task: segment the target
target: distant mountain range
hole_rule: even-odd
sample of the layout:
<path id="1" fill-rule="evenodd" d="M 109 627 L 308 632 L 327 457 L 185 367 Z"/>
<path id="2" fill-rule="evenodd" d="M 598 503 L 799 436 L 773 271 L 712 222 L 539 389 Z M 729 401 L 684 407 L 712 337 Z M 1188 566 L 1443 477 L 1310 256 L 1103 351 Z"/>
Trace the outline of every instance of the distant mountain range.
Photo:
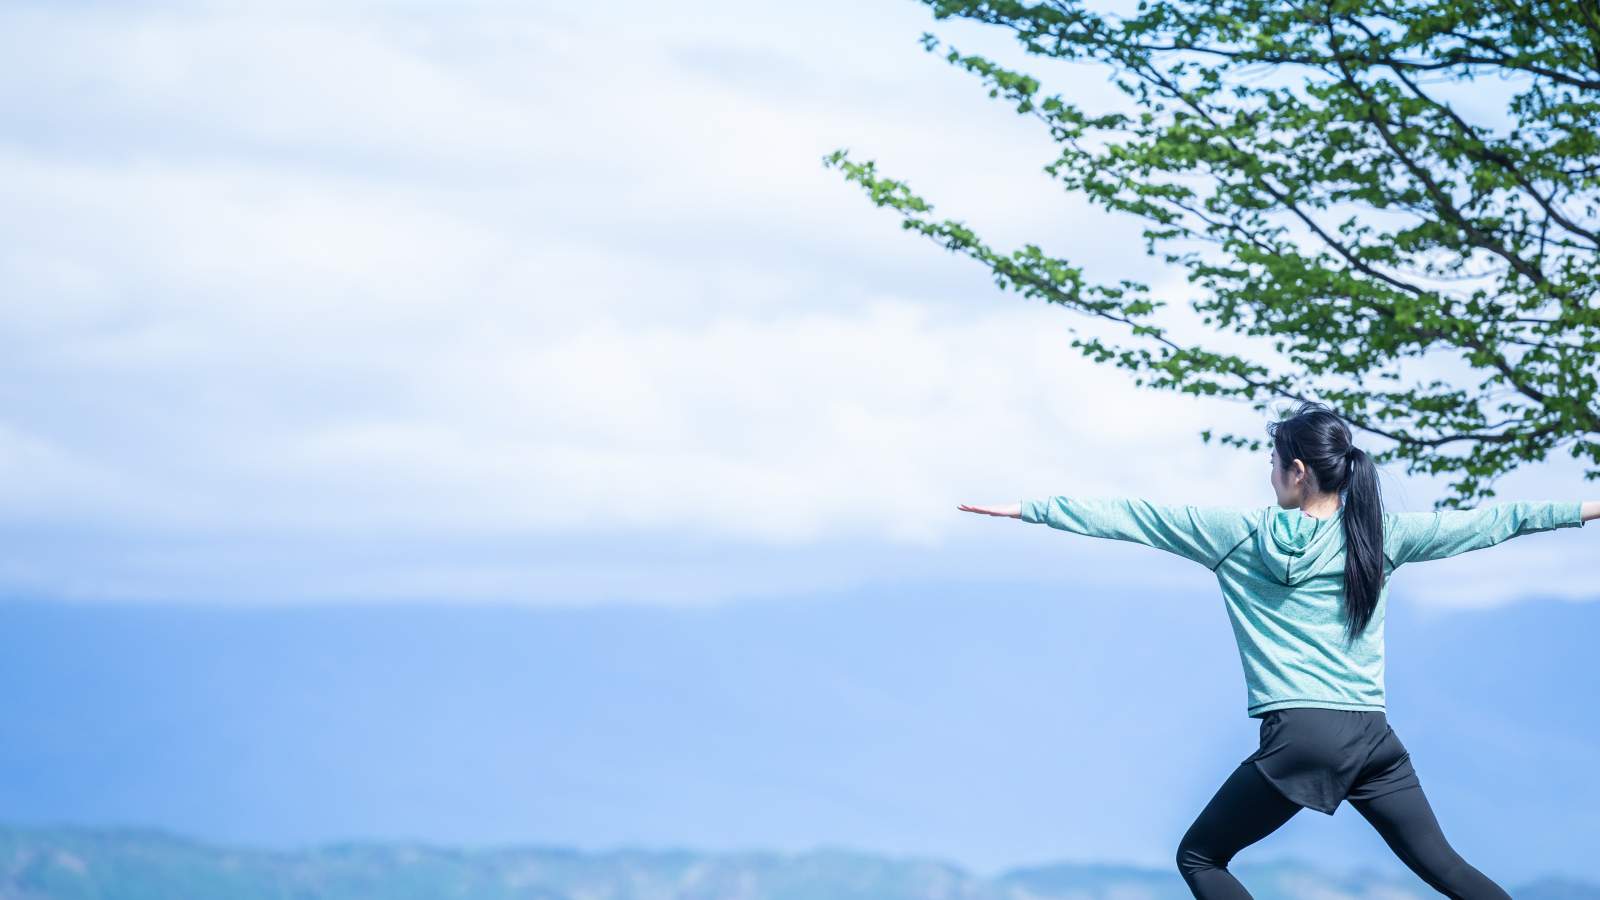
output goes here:
<path id="1" fill-rule="evenodd" d="M 1183 900 L 1192 896 L 1176 871 L 1113 865 L 1063 864 L 1012 869 L 994 877 L 980 877 L 936 859 L 884 855 L 827 847 L 799 853 L 757 852 L 706 853 L 683 849 L 588 851 L 542 846 L 468 850 L 413 844 L 343 844 L 286 852 L 208 846 L 163 833 L 137 830 L 0 829 L 0 900 L 180 900 L 184 898 L 239 898 L 243 900 L 334 900 L 338 898 L 453 898 L 459 900 L 895 900 Z M 1342 873 L 1296 861 L 1231 867 L 1259 900 L 1380 900 L 1438 897 L 1418 879 L 1399 880 L 1362 871 Z M 1600 900 L 1600 885 L 1556 879 L 1506 886 L 1517 900 Z"/>

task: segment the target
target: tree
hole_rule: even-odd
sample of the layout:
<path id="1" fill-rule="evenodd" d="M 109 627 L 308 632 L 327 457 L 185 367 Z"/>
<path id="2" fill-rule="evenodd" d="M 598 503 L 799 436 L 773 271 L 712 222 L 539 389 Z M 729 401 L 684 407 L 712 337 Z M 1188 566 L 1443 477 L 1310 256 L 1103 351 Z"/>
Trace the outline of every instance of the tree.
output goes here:
<path id="1" fill-rule="evenodd" d="M 1600 409 L 1596 355 L 1600 348 L 1600 222 L 1600 3 L 1463 0 L 1410 5 L 1374 0 L 1274 3 L 1140 1 L 1136 14 L 1124 19 L 1087 11 L 1079 0 L 1038 3 L 923 0 L 939 20 L 954 16 L 1009 28 L 1029 55 L 1109 63 L 1117 86 L 1136 102 L 1139 114 L 1085 112 L 1024 73 L 950 47 L 943 56 L 1048 128 L 1061 150 L 1043 171 L 1100 206 L 1142 217 L 1146 254 L 1160 242 L 1194 241 L 1198 249 L 1161 253 L 1206 294 L 1190 303 L 1208 326 L 1269 341 L 1292 362 L 1291 371 L 1172 340 L 1152 316 L 1166 304 L 1140 282 L 1088 283 L 1080 269 L 1030 243 L 1006 255 L 990 247 L 960 221 L 933 219 L 931 204 L 841 148 L 823 158 L 915 230 L 992 268 L 998 286 L 1124 325 L 1132 342 L 1114 347 L 1094 338 L 1071 341 L 1088 357 L 1130 369 L 1149 387 L 1251 402 L 1260 411 L 1275 398 L 1320 400 L 1339 410 L 1355 428 L 1393 441 L 1374 461 L 1404 460 L 1408 471 L 1458 475 L 1440 506 L 1466 506 L 1494 494 L 1493 481 L 1520 462 L 1541 460 L 1563 446 L 1586 462 L 1585 479 L 1600 478 Z M 1439 85 L 1462 87 L 1489 74 L 1511 86 L 1506 128 L 1476 123 Z M 1467 365 L 1465 382 L 1403 383 L 1402 359 L 1445 353 Z M 1224 444 L 1260 450 L 1266 439 L 1224 434 Z M 1285 87 L 1257 83 L 1262 72 L 1287 75 Z M 923 47 L 936 53 L 940 41 L 924 33 Z"/>

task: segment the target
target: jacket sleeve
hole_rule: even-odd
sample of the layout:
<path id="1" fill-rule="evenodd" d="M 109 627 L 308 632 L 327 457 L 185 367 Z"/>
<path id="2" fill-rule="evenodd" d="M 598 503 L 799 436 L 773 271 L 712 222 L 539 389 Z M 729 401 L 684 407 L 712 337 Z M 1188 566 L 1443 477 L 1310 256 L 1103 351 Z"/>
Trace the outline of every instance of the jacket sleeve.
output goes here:
<path id="1" fill-rule="evenodd" d="M 1495 545 L 1513 537 L 1561 528 L 1582 526 L 1581 501 L 1519 501 L 1491 504 L 1468 510 L 1447 510 L 1423 513 L 1402 512 L 1385 515 L 1385 548 L 1394 567 L 1410 562 L 1440 559 Z"/>
<path id="2" fill-rule="evenodd" d="M 1243 508 L 1187 505 L 1159 505 L 1143 499 L 1054 496 L 1046 498 L 1021 501 L 1021 520 L 1088 536 L 1136 542 L 1180 555 L 1214 569 L 1251 531 L 1251 512 Z"/>

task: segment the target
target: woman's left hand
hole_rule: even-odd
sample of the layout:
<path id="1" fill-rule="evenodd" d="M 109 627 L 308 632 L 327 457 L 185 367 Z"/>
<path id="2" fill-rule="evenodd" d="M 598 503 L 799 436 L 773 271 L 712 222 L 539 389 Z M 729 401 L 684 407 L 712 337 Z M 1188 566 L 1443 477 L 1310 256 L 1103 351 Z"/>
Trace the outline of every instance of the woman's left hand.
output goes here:
<path id="1" fill-rule="evenodd" d="M 1020 518 L 1021 510 L 1021 502 L 1002 506 L 988 507 L 965 504 L 958 505 L 958 509 L 965 511 L 995 516 L 1016 518 Z"/>

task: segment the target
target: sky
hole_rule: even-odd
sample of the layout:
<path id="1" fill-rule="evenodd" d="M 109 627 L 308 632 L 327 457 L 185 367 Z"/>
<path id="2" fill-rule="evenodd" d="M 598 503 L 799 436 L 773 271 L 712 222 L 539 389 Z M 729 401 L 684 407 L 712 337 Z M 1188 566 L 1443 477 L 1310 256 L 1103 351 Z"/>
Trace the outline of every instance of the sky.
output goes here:
<path id="1" fill-rule="evenodd" d="M 11 693 L 0 795 L 14 822 L 147 823 L 220 839 L 273 843 L 394 835 L 436 840 L 799 846 L 815 840 L 939 854 L 983 869 L 1061 857 L 1167 862 L 1184 826 L 1255 738 L 1215 586 L 1174 556 L 956 511 L 956 505 L 1072 493 L 1253 506 L 1273 503 L 1266 455 L 1201 443 L 1200 430 L 1264 435 L 1264 417 L 1246 405 L 1149 391 L 1068 346 L 1094 322 L 997 288 L 981 266 L 904 230 L 821 158 L 845 147 L 1005 249 L 1036 241 L 1105 281 L 1135 277 L 1171 300 L 1174 332 L 1196 334 L 1183 274 L 1144 254 L 1139 221 L 1110 216 L 1051 183 L 1049 136 L 918 43 L 921 34 L 1021 63 L 1086 107 L 1124 100 L 1095 67 L 1025 60 L 993 28 L 935 20 L 920 2 L 821 3 L 584 4 L 467 3 L 13 3 L 0 7 L 0 276 L 0 575 Z M 1391 683 L 1438 773 L 1447 823 L 1508 869 L 1581 872 L 1566 823 L 1593 823 L 1595 726 L 1572 719 L 1595 685 L 1585 655 L 1544 646 L 1595 615 L 1591 533 L 1574 529 L 1406 571 L 1391 592 Z M 1267 853 L 1346 841 L 1352 857 L 1387 866 L 1386 851 L 1347 808 L 1332 822 L 1297 820 Z M 1503 477 L 1501 499 L 1593 498 L 1577 464 L 1557 459 Z M 1381 476 L 1389 509 L 1427 511 L 1445 483 L 1389 470 Z M 1106 826 L 1059 812 L 1089 782 L 1132 801 Z M 1460 660 L 1510 650 L 1503 683 L 1444 691 L 1437 676 L 1482 677 Z M 1501 769 L 1499 751 L 1567 773 L 1561 791 Z M 693 739 L 736 729 L 719 755 Z M 409 793 L 395 786 L 420 770 L 438 770 Z M 1150 712 L 1175 680 L 1187 694 Z M 1439 632 L 1477 642 L 1442 651 Z"/>

